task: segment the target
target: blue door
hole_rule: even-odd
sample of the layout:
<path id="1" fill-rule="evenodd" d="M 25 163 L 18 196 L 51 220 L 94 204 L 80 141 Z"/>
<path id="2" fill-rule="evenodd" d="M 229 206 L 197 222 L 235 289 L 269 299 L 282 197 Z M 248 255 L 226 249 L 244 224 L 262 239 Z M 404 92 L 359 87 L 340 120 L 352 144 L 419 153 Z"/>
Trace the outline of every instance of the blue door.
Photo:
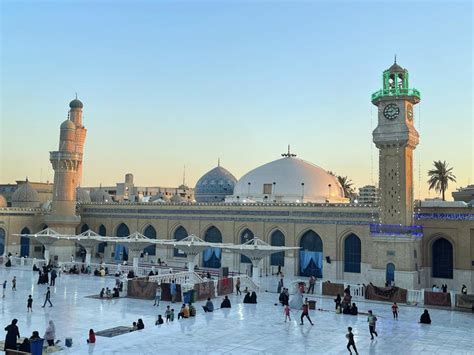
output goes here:
<path id="1" fill-rule="evenodd" d="M 393 263 L 389 263 L 386 267 L 386 282 L 390 285 L 395 279 L 395 266 Z"/>

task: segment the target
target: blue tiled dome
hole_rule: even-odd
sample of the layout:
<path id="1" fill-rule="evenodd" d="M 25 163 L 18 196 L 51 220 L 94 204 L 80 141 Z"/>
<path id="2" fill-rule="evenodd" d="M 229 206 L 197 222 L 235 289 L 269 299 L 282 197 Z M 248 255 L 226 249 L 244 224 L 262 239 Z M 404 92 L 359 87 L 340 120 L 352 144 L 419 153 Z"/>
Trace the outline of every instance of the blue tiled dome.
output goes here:
<path id="1" fill-rule="evenodd" d="M 222 202 L 225 200 L 225 196 L 233 194 L 234 187 L 237 181 L 237 179 L 227 170 L 221 166 L 217 166 L 208 172 L 199 179 L 194 190 L 196 202 Z"/>

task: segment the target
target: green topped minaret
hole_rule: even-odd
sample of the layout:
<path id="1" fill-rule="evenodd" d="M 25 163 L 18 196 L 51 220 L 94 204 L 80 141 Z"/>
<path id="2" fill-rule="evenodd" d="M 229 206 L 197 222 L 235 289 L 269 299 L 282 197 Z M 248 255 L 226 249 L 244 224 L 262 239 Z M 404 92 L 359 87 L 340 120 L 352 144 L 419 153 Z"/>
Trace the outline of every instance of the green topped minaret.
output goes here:
<path id="1" fill-rule="evenodd" d="M 419 143 L 419 135 L 414 126 L 414 113 L 413 106 L 420 101 L 420 94 L 418 90 L 409 87 L 409 76 L 408 71 L 397 64 L 395 59 L 394 64 L 388 69 L 383 72 L 383 88 L 372 95 L 372 103 L 378 107 L 378 124 L 373 133 L 373 140 L 379 151 L 379 186 L 381 199 L 380 204 L 381 223 L 394 225 L 409 226 L 413 225 L 413 151 Z"/>

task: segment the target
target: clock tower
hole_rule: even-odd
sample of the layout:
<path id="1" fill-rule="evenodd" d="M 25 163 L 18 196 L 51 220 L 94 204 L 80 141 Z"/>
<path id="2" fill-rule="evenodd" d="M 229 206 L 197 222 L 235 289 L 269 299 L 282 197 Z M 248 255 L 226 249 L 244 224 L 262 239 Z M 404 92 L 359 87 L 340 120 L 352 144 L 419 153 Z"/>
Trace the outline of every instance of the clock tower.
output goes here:
<path id="1" fill-rule="evenodd" d="M 413 225 L 413 151 L 419 143 L 419 135 L 414 126 L 414 107 L 420 100 L 420 94 L 418 90 L 409 87 L 409 72 L 397 64 L 395 58 L 395 63 L 388 69 L 383 72 L 383 88 L 372 95 L 372 103 L 378 107 L 378 124 L 373 133 L 373 140 L 379 151 L 379 171 L 380 207 L 380 222 L 385 225 L 396 225 L 403 227 Z"/>

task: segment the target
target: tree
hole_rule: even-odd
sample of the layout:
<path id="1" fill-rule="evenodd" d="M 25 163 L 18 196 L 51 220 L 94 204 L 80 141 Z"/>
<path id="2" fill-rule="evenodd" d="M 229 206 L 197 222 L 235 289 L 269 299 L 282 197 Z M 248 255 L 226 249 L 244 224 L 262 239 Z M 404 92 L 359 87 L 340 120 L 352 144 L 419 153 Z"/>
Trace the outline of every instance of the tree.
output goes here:
<path id="1" fill-rule="evenodd" d="M 343 189 L 345 197 L 350 198 L 352 198 L 354 194 L 353 184 L 351 180 L 346 176 L 345 177 L 341 176 L 337 176 L 337 179 Z"/>
<path id="2" fill-rule="evenodd" d="M 429 186 L 429 190 L 434 189 L 438 192 L 441 192 L 442 196 L 442 200 L 445 201 L 445 191 L 447 190 L 449 181 L 456 182 L 456 176 L 452 172 L 452 167 L 448 169 L 448 164 L 444 161 L 433 161 L 434 169 L 428 171 L 429 180 L 428 181 Z"/>

